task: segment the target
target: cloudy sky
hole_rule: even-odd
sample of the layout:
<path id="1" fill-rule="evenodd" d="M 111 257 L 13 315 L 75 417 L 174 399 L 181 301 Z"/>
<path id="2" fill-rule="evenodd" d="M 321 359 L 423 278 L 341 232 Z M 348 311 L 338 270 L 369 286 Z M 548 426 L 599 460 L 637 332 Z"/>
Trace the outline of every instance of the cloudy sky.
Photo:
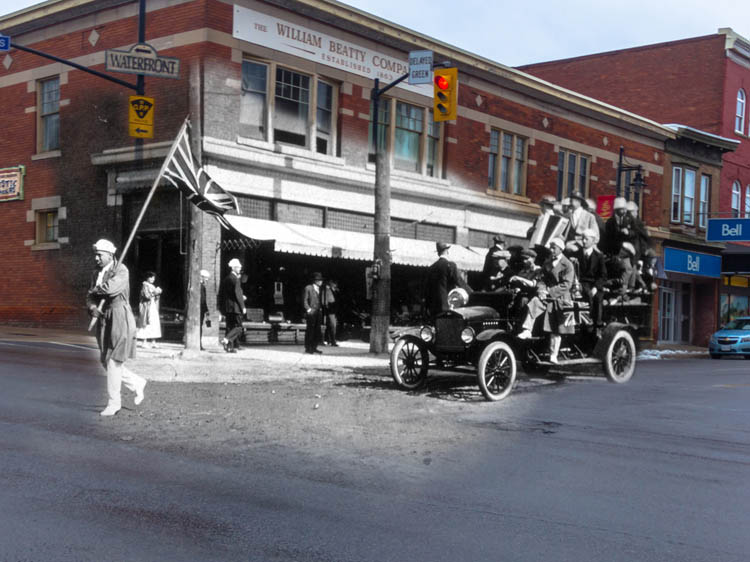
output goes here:
<path id="1" fill-rule="evenodd" d="M 720 27 L 729 27 L 750 40 L 750 0 L 625 0 L 618 2 L 604 2 L 600 0 L 529 0 L 525 1 L 489 0 L 346 0 L 350 5 L 500 63 L 512 66 L 716 33 Z M 29 0 L 3 0 L 0 13 L 6 14 L 37 3 Z"/>

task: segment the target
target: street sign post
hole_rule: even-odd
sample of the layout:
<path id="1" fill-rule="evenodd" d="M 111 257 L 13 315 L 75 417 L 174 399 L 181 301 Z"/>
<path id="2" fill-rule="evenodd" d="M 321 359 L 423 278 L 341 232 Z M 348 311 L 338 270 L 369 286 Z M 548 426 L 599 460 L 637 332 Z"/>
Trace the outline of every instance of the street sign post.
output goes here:
<path id="1" fill-rule="evenodd" d="M 706 241 L 721 242 L 731 242 L 750 241 L 750 218 L 717 218 L 708 220 L 708 227 L 706 233 Z"/>
<path id="2" fill-rule="evenodd" d="M 0 52 L 6 52 L 10 50 L 11 43 L 11 39 L 10 36 L 5 36 L 1 34 L 0 35 Z"/>
<path id="3" fill-rule="evenodd" d="M 428 50 L 420 50 L 409 52 L 409 72 L 408 83 L 412 85 L 423 84 L 430 84 L 432 81 L 433 57 L 433 52 Z"/>
<path id="4" fill-rule="evenodd" d="M 128 117 L 129 125 L 129 136 L 137 138 L 153 138 L 154 106 L 154 98 L 142 96 L 129 96 L 129 113 Z"/>

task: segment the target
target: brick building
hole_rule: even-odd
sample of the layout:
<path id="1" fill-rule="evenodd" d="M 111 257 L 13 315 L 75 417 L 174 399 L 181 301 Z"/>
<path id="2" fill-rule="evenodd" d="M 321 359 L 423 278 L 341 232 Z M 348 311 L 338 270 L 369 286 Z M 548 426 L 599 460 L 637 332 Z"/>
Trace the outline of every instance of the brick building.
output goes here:
<path id="1" fill-rule="evenodd" d="M 661 123 L 676 123 L 707 132 L 735 143 L 737 147 L 726 154 L 718 181 L 710 186 L 719 192 L 717 202 L 708 209 L 712 217 L 750 217 L 750 145 L 747 141 L 750 134 L 747 107 L 750 90 L 750 42 L 726 27 L 711 35 L 524 66 L 519 69 L 551 82 L 649 117 Z M 750 278 L 743 274 L 750 271 L 750 253 L 740 247 L 729 256 L 725 254 L 719 301 L 719 321 L 724 322 L 732 315 L 749 313 Z M 673 176 L 673 182 L 665 184 L 665 188 L 671 195 L 665 201 L 661 226 L 679 234 L 692 230 L 692 225 L 684 221 L 684 176 Z M 705 239 L 705 231 L 698 227 L 695 239 Z"/>
<path id="2" fill-rule="evenodd" d="M 372 260 L 374 175 L 370 93 L 374 77 L 388 83 L 405 71 L 408 51 L 426 48 L 458 67 L 460 80 L 458 120 L 441 124 L 432 122 L 432 88 L 405 84 L 390 90 L 380 110 L 381 139 L 390 160 L 392 193 L 393 305 L 398 310 L 415 308 L 424 267 L 434 260 L 434 241 L 454 243 L 453 259 L 473 277 L 480 268 L 491 237 L 496 231 L 522 241 L 544 194 L 564 194 L 579 186 L 592 198 L 614 193 L 620 148 L 642 170 L 650 192 L 641 205 L 645 222 L 657 229 L 663 216 L 662 186 L 667 182 L 672 142 L 679 144 L 687 133 L 556 86 L 331 0 L 264 1 L 148 0 L 145 39 L 160 54 L 181 60 L 179 79 L 146 78 L 146 94 L 155 98 L 155 136 L 145 142 L 139 158 L 127 128 L 128 89 L 58 63 L 16 50 L 0 61 L 0 92 L 8 134 L 0 140 L 1 168 L 25 167 L 23 197 L 0 202 L 5 243 L 0 249 L 15 298 L 0 305 L 0 321 L 78 327 L 86 321 L 82 304 L 91 271 L 91 242 L 105 235 L 121 246 L 169 147 L 187 113 L 191 113 L 201 134 L 202 160 L 216 181 L 239 198 L 242 214 L 232 220 L 244 237 L 223 230 L 206 215 L 199 259 L 216 284 L 231 257 L 243 258 L 249 278 L 244 289 L 252 308 L 299 316 L 298 294 L 312 270 L 337 278 L 350 308 L 367 309 L 365 270 Z M 131 48 L 137 37 L 138 1 L 56 0 L 0 19 L 0 28 L 16 42 L 103 71 L 105 50 Z M 136 288 L 144 270 L 156 270 L 166 306 L 185 306 L 187 209 L 175 189 L 165 186 L 158 189 L 128 258 Z M 216 294 L 209 289 L 210 307 Z"/>

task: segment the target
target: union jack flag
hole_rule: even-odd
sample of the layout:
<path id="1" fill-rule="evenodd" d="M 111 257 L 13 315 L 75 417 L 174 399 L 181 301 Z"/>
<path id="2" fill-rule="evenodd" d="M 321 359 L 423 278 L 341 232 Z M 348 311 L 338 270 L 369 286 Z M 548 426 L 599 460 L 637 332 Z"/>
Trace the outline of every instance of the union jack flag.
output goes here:
<path id="1" fill-rule="evenodd" d="M 578 301 L 574 301 L 572 307 L 564 310 L 564 327 L 572 326 L 584 324 L 585 325 L 591 325 L 593 322 L 590 316 L 589 305 L 590 304 Z"/>
<path id="2" fill-rule="evenodd" d="M 235 197 L 220 187 L 196 161 L 192 154 L 188 129 L 190 121 L 186 120 L 170 150 L 160 172 L 160 177 L 164 178 L 181 191 L 184 196 L 193 204 L 203 211 L 214 216 L 223 227 L 232 230 L 232 227 L 224 216 L 225 212 L 233 210 L 239 213 L 239 207 Z"/>

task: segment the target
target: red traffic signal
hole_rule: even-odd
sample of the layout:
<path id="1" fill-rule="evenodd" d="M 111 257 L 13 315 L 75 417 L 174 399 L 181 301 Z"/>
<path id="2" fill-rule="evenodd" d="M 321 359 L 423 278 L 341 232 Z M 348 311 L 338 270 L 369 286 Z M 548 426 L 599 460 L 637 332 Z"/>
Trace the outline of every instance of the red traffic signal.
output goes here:
<path id="1" fill-rule="evenodd" d="M 443 68 L 434 70 L 433 89 L 433 118 L 435 122 L 455 120 L 457 117 L 458 74 L 457 68 Z"/>
<path id="2" fill-rule="evenodd" d="M 435 85 L 441 90 L 447 90 L 450 86 L 450 80 L 446 76 L 442 75 L 437 75 L 434 79 Z"/>

